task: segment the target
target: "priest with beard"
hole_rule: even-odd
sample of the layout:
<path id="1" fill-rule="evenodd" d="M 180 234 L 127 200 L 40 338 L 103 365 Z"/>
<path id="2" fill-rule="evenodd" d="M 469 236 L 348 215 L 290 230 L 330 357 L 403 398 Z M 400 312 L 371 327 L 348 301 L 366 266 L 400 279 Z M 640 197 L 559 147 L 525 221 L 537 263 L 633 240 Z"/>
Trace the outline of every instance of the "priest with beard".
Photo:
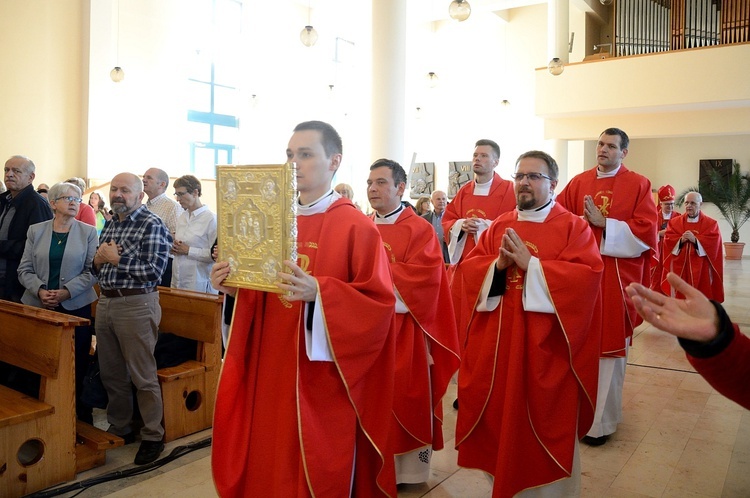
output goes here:
<path id="1" fill-rule="evenodd" d="M 459 466 L 481 469 L 491 476 L 493 483 L 492 497 L 531 496 L 576 496 L 580 495 L 581 475 L 578 441 L 592 424 L 596 399 L 601 331 L 601 307 L 600 286 L 603 264 L 594 235 L 587 222 L 569 212 L 554 201 L 554 190 L 558 181 L 558 167 L 553 158 L 541 151 L 530 151 L 519 156 L 514 176 L 517 208 L 497 218 L 462 264 L 465 290 L 471 306 L 467 339 L 458 376 L 458 394 L 461 401 L 456 430 L 456 443 Z"/>

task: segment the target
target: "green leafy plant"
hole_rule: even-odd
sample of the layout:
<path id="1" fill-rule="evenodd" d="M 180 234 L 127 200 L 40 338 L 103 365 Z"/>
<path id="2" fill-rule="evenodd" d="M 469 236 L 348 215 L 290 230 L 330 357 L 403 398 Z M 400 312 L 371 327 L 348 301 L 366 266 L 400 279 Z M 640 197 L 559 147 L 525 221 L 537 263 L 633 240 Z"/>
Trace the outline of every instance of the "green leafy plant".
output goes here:
<path id="1" fill-rule="evenodd" d="M 703 201 L 713 203 L 719 210 L 732 229 L 731 241 L 735 243 L 739 241 L 739 230 L 750 218 L 750 173 L 741 173 L 739 163 L 734 163 L 730 175 L 726 177 L 714 169 L 708 170 L 708 180 L 702 183 L 697 187 L 690 187 L 679 195 L 676 202 L 677 206 L 682 206 L 688 193 L 697 191 L 701 194 Z"/>

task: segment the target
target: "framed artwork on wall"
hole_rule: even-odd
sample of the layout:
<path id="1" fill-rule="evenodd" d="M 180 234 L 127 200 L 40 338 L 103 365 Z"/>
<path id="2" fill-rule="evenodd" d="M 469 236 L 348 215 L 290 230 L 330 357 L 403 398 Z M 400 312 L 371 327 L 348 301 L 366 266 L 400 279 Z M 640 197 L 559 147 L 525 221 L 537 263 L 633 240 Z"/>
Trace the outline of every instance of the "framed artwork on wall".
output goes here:
<path id="1" fill-rule="evenodd" d="M 734 159 L 704 159 L 699 161 L 699 190 L 702 185 L 709 181 L 709 171 L 717 171 L 723 177 L 728 179 L 732 172 L 732 168 L 734 163 Z"/>
<path id="2" fill-rule="evenodd" d="M 423 196 L 430 196 L 435 188 L 435 166 L 434 162 L 425 162 L 423 163 L 414 163 L 409 174 L 409 197 L 412 199 L 417 199 Z"/>
<path id="3" fill-rule="evenodd" d="M 449 199 L 453 199 L 461 187 L 468 182 L 472 180 L 473 176 L 472 165 L 472 161 L 455 161 L 453 162 L 449 162 L 449 171 L 448 176 L 449 180 L 449 184 L 447 196 Z"/>

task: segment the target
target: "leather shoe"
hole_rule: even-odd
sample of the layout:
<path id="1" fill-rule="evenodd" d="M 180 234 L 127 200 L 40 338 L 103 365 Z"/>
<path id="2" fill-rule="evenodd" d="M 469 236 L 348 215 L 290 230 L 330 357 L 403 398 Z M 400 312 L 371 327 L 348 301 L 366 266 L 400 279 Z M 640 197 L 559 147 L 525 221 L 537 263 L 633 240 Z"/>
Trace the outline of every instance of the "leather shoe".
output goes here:
<path id="1" fill-rule="evenodd" d="M 457 410 L 458 410 L 459 407 L 458 398 L 456 398 L 453 403 L 453 408 Z"/>
<path id="2" fill-rule="evenodd" d="M 154 462 L 160 455 L 164 449 L 164 444 L 160 441 L 146 441 L 142 441 L 134 460 L 134 464 L 139 465 L 145 465 Z"/>
<path id="3" fill-rule="evenodd" d="M 605 435 L 600 437 L 593 437 L 586 435 L 580 440 L 584 443 L 590 446 L 600 446 L 605 444 L 609 440 L 609 435 Z"/>

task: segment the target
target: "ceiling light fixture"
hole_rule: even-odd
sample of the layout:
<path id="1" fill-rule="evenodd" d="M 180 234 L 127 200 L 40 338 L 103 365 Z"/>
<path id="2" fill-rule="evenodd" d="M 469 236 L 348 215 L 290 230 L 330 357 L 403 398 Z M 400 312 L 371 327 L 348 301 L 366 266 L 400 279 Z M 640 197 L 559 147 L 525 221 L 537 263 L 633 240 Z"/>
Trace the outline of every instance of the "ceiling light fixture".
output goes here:
<path id="1" fill-rule="evenodd" d="M 300 42 L 307 47 L 312 47 L 317 42 L 318 38 L 318 34 L 311 24 L 310 20 L 311 16 L 311 8 L 309 0 L 308 3 L 308 22 L 307 24 L 300 33 Z"/>
<path id="2" fill-rule="evenodd" d="M 564 69 L 564 65 L 560 58 L 555 57 L 549 62 L 548 67 L 549 72 L 553 75 L 557 76 L 563 73 Z"/>
<path id="3" fill-rule="evenodd" d="M 125 74 L 123 70 L 119 65 L 119 20 L 120 14 L 119 9 L 120 5 L 119 0 L 117 2 L 116 37 L 116 64 L 114 68 L 110 71 L 110 77 L 112 81 L 117 83 L 121 82 L 125 78 Z"/>
<path id="4" fill-rule="evenodd" d="M 471 12 L 471 8 L 467 0 L 453 0 L 449 6 L 449 16 L 454 19 L 460 22 L 465 21 L 470 16 Z"/>

